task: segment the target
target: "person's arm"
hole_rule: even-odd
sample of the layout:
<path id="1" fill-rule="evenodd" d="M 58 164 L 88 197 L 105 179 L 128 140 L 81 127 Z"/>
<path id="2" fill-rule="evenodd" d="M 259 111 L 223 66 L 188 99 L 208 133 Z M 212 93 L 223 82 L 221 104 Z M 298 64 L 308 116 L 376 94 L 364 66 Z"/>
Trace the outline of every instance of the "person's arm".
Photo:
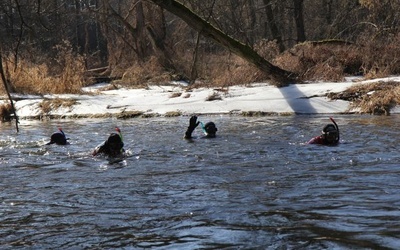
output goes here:
<path id="1" fill-rule="evenodd" d="M 103 142 L 103 143 L 97 146 L 94 150 L 92 154 L 93 156 L 97 156 L 96 155 L 101 153 L 104 152 L 105 148 L 105 146 L 106 142 Z"/>
<path id="2" fill-rule="evenodd" d="M 190 139 L 192 138 L 192 134 L 194 130 L 199 124 L 200 122 L 197 121 L 197 116 L 192 116 L 189 121 L 189 125 L 185 133 L 184 138 L 186 139 Z"/>

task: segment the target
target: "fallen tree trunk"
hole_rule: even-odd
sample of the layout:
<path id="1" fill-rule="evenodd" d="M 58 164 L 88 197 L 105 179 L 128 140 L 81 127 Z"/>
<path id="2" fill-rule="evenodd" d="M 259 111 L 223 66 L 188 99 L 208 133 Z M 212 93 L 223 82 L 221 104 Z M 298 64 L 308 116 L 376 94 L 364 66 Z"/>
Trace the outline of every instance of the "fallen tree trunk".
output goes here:
<path id="1" fill-rule="evenodd" d="M 234 39 L 220 30 L 218 29 L 208 22 L 200 17 L 182 4 L 174 0 L 153 0 L 151 1 L 180 18 L 184 21 L 191 27 L 197 31 L 202 35 L 211 39 L 224 47 L 245 60 L 251 63 L 270 76 L 273 81 L 274 85 L 279 87 L 286 86 L 291 83 L 294 83 L 296 76 L 293 72 L 289 72 L 274 65 L 261 56 L 249 46 L 242 43 Z"/>

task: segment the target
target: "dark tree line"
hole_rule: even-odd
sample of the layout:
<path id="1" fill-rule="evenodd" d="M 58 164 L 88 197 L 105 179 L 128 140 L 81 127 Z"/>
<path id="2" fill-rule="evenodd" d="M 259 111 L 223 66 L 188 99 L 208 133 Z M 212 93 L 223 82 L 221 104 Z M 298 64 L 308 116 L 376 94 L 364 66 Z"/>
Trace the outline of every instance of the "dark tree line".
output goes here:
<path id="1" fill-rule="evenodd" d="M 202 54 L 213 54 L 217 55 L 226 49 L 201 34 L 203 30 L 195 30 L 175 15 L 165 10 L 167 5 L 176 1 L 165 0 L 32 0 L 2 0 L 0 4 L 0 44 L 3 56 L 17 64 L 20 57 L 35 63 L 47 63 L 51 64 L 55 46 L 66 40 L 71 44 L 75 51 L 85 56 L 87 69 L 106 66 L 110 74 L 121 76 L 129 67 L 143 65 L 150 60 L 155 60 L 167 71 L 185 75 L 191 75 L 194 50 L 201 54 L 196 57 L 201 59 Z M 211 0 L 182 0 L 181 3 L 211 25 L 230 37 L 251 48 L 255 48 L 263 41 L 275 41 L 281 53 L 304 41 L 338 40 L 354 43 L 374 39 L 375 43 L 380 43 L 389 37 L 399 36 L 400 18 L 400 1 L 395 0 Z"/>

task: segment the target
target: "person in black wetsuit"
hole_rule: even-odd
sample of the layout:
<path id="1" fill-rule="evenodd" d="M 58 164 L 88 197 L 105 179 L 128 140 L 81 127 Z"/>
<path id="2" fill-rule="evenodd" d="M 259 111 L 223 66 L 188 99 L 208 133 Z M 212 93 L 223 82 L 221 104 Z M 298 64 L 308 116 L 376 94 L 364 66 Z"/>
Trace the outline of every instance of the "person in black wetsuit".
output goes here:
<path id="1" fill-rule="evenodd" d="M 189 125 L 185 133 L 184 138 L 187 139 L 193 139 L 192 134 L 196 127 L 200 124 L 201 124 L 203 131 L 205 135 L 204 137 L 207 138 L 214 138 L 216 137 L 216 133 L 218 130 L 214 122 L 207 122 L 204 126 L 201 122 L 197 121 L 197 116 L 191 116 L 190 120 L 189 121 Z"/>
<path id="2" fill-rule="evenodd" d="M 119 133 L 111 133 L 109 136 L 106 141 L 96 147 L 91 155 L 95 156 L 99 154 L 103 154 L 110 157 L 118 157 L 123 155 L 124 151 L 123 147 L 124 145 L 122 138 L 122 135 L 120 130 L 117 126 L 115 130 Z"/>
<path id="3" fill-rule="evenodd" d="M 58 128 L 58 131 L 53 133 L 51 136 L 50 141 L 46 145 L 54 144 L 61 145 L 65 145 L 69 144 L 67 140 L 69 140 L 69 138 L 66 138 L 65 134 L 61 128 Z"/>

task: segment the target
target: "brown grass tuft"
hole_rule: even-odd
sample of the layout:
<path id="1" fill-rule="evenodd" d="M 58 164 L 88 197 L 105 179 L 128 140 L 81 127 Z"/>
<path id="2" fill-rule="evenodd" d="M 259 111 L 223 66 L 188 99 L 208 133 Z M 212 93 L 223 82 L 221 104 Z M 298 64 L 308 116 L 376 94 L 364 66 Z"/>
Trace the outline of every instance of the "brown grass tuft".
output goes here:
<path id="1" fill-rule="evenodd" d="M 182 115 L 183 114 L 179 111 L 169 111 L 165 113 L 165 117 L 177 117 Z"/>
<path id="2" fill-rule="evenodd" d="M 180 92 L 174 92 L 176 93 L 172 93 L 170 96 L 170 98 L 176 98 L 182 96 L 182 93 Z"/>
<path id="3" fill-rule="evenodd" d="M 208 96 L 205 100 L 205 101 L 209 101 L 222 100 L 222 98 L 220 94 L 221 93 L 215 92 L 214 92 Z"/>
<path id="4" fill-rule="evenodd" d="M 13 111 L 12 107 L 10 103 L 2 103 L 4 104 L 0 104 L 0 118 L 2 122 L 6 122 L 11 121 L 11 120 L 13 116 Z"/>
<path id="5" fill-rule="evenodd" d="M 351 107 L 354 109 L 359 109 L 360 113 L 364 113 L 378 115 L 390 115 L 390 110 L 397 105 L 400 105 L 400 82 L 378 82 L 376 83 L 366 84 L 354 86 L 340 93 L 331 93 L 327 96 L 333 99 L 339 99 L 348 101 L 352 102 Z"/>
<path id="6" fill-rule="evenodd" d="M 51 111 L 59 109 L 61 107 L 65 108 L 67 107 L 71 107 L 77 103 L 77 101 L 72 99 L 68 99 L 56 98 L 55 99 L 45 100 L 42 101 L 39 105 L 41 109 L 44 114 L 49 114 Z"/>

